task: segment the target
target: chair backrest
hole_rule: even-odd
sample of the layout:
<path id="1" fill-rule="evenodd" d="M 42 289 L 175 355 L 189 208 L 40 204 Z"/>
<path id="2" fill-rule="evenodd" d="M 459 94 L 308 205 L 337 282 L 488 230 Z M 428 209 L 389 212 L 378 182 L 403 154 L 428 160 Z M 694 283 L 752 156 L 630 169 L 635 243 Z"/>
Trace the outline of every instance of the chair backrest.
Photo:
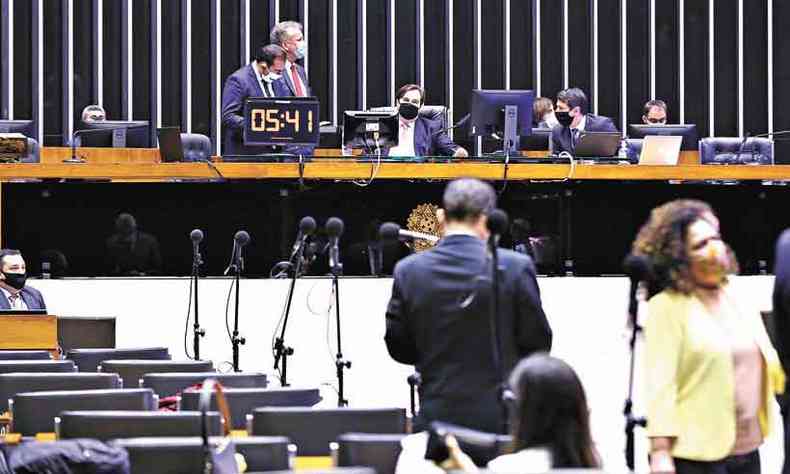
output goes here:
<path id="1" fill-rule="evenodd" d="M 366 466 L 375 468 L 377 474 L 393 474 L 401 451 L 401 441 L 406 434 L 383 434 L 350 433 L 339 436 L 337 440 L 338 445 L 337 466 Z"/>
<path id="2" fill-rule="evenodd" d="M 133 411 L 65 411 L 60 413 L 57 428 L 59 439 L 92 438 L 102 440 L 125 438 L 150 437 L 170 437 L 193 436 L 197 437 L 201 435 L 201 412 Z M 223 434 L 221 415 L 216 412 L 208 412 L 209 435 L 218 436 Z"/>
<path id="3" fill-rule="evenodd" d="M 116 347 L 116 316 L 58 316 L 58 343 L 65 353 L 77 349 L 111 349 Z M 96 371 L 94 367 L 91 371 Z M 81 368 L 82 371 L 87 371 Z"/>
<path id="4" fill-rule="evenodd" d="M 129 454 L 132 474 L 191 474 L 203 471 L 203 461 L 202 440 L 197 437 L 158 437 L 156 438 L 140 438 L 118 439 L 109 443 L 113 446 L 126 449 Z M 244 456 L 248 471 L 268 471 L 284 469 L 289 468 L 288 437 L 248 437 L 233 439 L 236 451 Z M 217 442 L 218 438 L 212 438 L 211 442 Z"/>
<path id="5" fill-rule="evenodd" d="M 62 412 L 70 410 L 126 410 L 145 411 L 156 410 L 158 403 L 153 391 L 149 389 L 116 389 L 108 390 L 54 391 L 19 393 L 12 398 L 11 410 L 12 414 L 12 430 L 28 437 L 40 432 L 52 432 L 54 428 L 54 419 Z"/>
<path id="6" fill-rule="evenodd" d="M 364 409 L 345 408 L 327 409 L 294 408 L 283 407 L 279 408 L 259 408 L 254 410 L 250 430 L 252 435 L 281 435 L 289 437 L 298 447 L 299 455 L 308 456 L 329 455 L 329 443 L 334 441 L 342 434 L 351 432 L 368 433 L 404 433 L 406 426 L 406 410 L 399 408 Z"/>
<path id="7" fill-rule="evenodd" d="M 197 384 L 201 384 L 206 378 L 213 378 L 219 381 L 225 388 L 265 388 L 268 383 L 266 374 L 260 373 L 225 373 L 203 372 L 189 372 L 187 373 L 154 373 L 144 374 L 141 387 L 153 389 L 161 398 L 171 396 L 181 392 L 188 388 Z"/>
<path id="8" fill-rule="evenodd" d="M 72 361 L 64 360 L 18 360 L 4 361 L 0 360 L 0 374 L 18 372 L 75 372 L 77 369 Z"/>
<path id="9" fill-rule="evenodd" d="M 27 137 L 27 154 L 21 158 L 21 163 L 40 163 L 40 148 L 38 142 L 34 138 Z"/>
<path id="10" fill-rule="evenodd" d="M 419 116 L 432 120 L 439 121 L 443 129 L 448 127 L 450 122 L 450 112 L 448 107 L 441 105 L 423 105 L 420 110 Z M 397 108 L 388 106 L 384 106 L 382 107 L 374 107 L 367 109 L 371 112 L 390 112 L 394 113 L 397 112 Z"/>
<path id="11" fill-rule="evenodd" d="M 631 138 L 625 140 L 626 146 L 627 155 L 630 162 L 634 163 L 638 162 L 640 157 L 643 144 L 643 139 L 629 139 Z"/>
<path id="12" fill-rule="evenodd" d="M 153 373 L 190 372 L 210 372 L 214 370 L 212 361 L 183 361 L 161 360 L 105 360 L 100 365 L 99 371 L 119 374 L 123 382 L 123 386 L 127 388 L 139 387 L 142 379 L 145 374 Z"/>
<path id="13" fill-rule="evenodd" d="M 223 390 L 229 405 L 234 429 L 245 429 L 247 417 L 255 408 L 280 406 L 301 407 L 312 407 L 322 400 L 318 389 L 295 389 L 291 388 L 279 389 L 266 389 L 228 388 Z M 187 390 L 181 394 L 180 410 L 199 410 L 200 390 Z M 217 410 L 216 401 L 212 396 L 211 409 Z"/>
<path id="14" fill-rule="evenodd" d="M 8 374 L 0 374 L 0 413 L 8 409 L 8 399 L 19 393 L 43 391 L 85 390 L 102 389 L 114 389 L 122 387 L 118 374 L 80 373 L 10 373 Z"/>
<path id="15" fill-rule="evenodd" d="M 746 139 L 735 137 L 712 137 L 700 139 L 699 146 L 700 160 L 701 164 L 710 164 L 714 163 L 725 164 L 758 164 L 769 165 L 774 163 L 773 141 L 767 138 L 750 138 Z"/>
<path id="16" fill-rule="evenodd" d="M 209 138 L 203 134 L 189 133 L 181 133 L 181 140 L 183 149 L 184 161 L 188 162 L 209 160 L 211 157 L 211 142 Z"/>
<path id="17" fill-rule="evenodd" d="M 9 350 L 0 350 L 0 361 L 21 360 L 52 360 L 52 356 L 48 351 L 40 350 L 23 350 L 19 351 Z"/>
<path id="18" fill-rule="evenodd" d="M 119 349 L 113 348 L 91 349 L 72 349 L 67 351 L 66 358 L 73 361 L 77 366 L 81 372 L 96 372 L 99 366 L 103 361 L 110 360 L 121 360 L 125 359 L 144 360 L 169 360 L 171 359 L 168 349 L 164 347 L 153 347 L 149 348 L 137 348 Z"/>

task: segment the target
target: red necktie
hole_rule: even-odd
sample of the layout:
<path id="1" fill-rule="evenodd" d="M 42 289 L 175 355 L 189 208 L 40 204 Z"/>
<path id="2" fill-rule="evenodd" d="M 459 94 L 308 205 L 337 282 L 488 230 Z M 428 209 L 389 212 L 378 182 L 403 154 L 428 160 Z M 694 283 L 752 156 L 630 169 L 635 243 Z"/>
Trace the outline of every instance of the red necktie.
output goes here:
<path id="1" fill-rule="evenodd" d="M 297 70 L 295 64 L 292 64 L 291 68 L 292 80 L 293 84 L 294 82 L 295 93 L 297 97 L 301 97 L 305 95 L 302 89 L 301 84 Z"/>

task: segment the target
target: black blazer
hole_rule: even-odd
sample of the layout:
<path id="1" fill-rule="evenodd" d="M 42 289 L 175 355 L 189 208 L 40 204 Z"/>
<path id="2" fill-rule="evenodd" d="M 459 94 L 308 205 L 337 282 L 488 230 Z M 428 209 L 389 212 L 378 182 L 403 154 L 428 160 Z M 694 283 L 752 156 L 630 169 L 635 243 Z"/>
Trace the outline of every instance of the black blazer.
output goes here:
<path id="1" fill-rule="evenodd" d="M 487 431 L 497 431 L 501 420 L 496 394 L 501 381 L 494 366 L 490 322 L 490 260 L 485 243 L 476 237 L 464 235 L 453 235 L 442 239 L 436 248 L 403 259 L 395 266 L 392 296 L 387 309 L 385 341 L 391 356 L 401 363 L 414 365 L 423 378 L 420 390 L 423 423 L 437 419 Z M 538 351 L 550 351 L 553 334 L 542 308 L 533 262 L 528 257 L 502 248 L 499 252 L 500 264 L 500 312 L 498 321 L 506 375 L 519 359 Z"/>
<path id="2" fill-rule="evenodd" d="M 26 286 L 21 290 L 20 294 L 22 298 L 29 310 L 45 310 L 47 309 L 42 295 L 40 291 L 30 286 Z M 0 292 L 0 310 L 10 310 L 10 303 L 3 292 Z"/>
<path id="3" fill-rule="evenodd" d="M 775 326 L 775 345 L 786 373 L 790 368 L 790 229 L 783 231 L 777 242 L 775 257 L 775 284 L 773 294 L 773 318 Z"/>
<path id="4" fill-rule="evenodd" d="M 552 140 L 552 149 L 553 153 L 558 154 L 565 151 L 573 154 L 573 148 L 570 127 L 555 126 L 552 130 L 551 138 Z M 591 114 L 586 114 L 586 121 L 584 131 L 593 132 L 619 132 L 610 118 Z"/>

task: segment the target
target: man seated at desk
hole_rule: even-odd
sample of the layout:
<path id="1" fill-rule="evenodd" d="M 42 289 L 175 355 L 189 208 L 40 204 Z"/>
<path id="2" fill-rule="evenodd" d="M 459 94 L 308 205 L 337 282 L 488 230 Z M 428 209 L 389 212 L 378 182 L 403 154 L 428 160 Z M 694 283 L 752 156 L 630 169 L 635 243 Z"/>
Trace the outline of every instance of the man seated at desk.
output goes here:
<path id="1" fill-rule="evenodd" d="M 0 310 L 15 310 L 19 311 L 38 310 L 47 310 L 42 294 L 36 289 L 26 285 L 26 264 L 19 250 L 3 249 L 0 252 Z"/>
<path id="2" fill-rule="evenodd" d="M 446 155 L 461 158 L 468 157 L 468 151 L 454 143 L 449 137 L 439 122 L 419 115 L 420 109 L 424 104 L 425 92 L 418 84 L 407 84 L 400 88 L 395 97 L 399 115 L 399 136 L 398 145 L 389 149 L 388 156 L 425 156 Z"/>
<path id="3" fill-rule="evenodd" d="M 588 113 L 588 101 L 584 92 L 577 88 L 570 88 L 559 92 L 556 99 L 555 115 L 559 125 L 552 128 L 551 143 L 551 148 L 554 154 L 558 154 L 564 151 L 573 154 L 582 132 L 619 132 L 610 118 Z"/>

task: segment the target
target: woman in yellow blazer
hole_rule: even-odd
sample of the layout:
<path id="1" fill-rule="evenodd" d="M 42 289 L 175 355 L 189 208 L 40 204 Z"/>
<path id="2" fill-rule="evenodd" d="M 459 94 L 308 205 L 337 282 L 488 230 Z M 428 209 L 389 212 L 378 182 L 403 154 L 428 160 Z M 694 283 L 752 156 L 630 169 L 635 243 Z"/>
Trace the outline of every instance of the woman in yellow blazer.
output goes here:
<path id="1" fill-rule="evenodd" d="M 720 237 L 718 220 L 708 205 L 699 201 L 677 200 L 654 209 L 648 221 L 641 229 L 633 245 L 633 253 L 648 257 L 652 265 L 652 288 L 645 327 L 647 428 L 651 443 L 650 467 L 652 473 L 703 474 L 760 474 L 759 447 L 768 433 L 773 414 L 772 399 L 784 386 L 784 377 L 777 355 L 766 334 L 759 312 L 742 304 L 728 285 L 727 275 L 737 271 L 736 258 Z"/>

